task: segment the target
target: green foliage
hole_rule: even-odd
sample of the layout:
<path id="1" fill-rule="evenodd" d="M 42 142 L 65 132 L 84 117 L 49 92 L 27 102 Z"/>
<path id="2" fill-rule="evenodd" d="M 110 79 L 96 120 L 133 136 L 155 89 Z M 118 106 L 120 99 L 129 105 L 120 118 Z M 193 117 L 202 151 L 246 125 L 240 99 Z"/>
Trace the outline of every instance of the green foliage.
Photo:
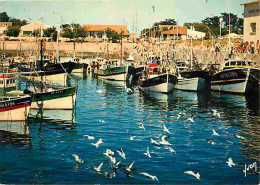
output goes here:
<path id="1" fill-rule="evenodd" d="M 57 32 L 55 27 L 50 27 L 52 28 L 48 28 L 42 32 L 45 34 L 42 36 L 46 37 L 50 37 L 53 39 L 51 40 L 57 41 Z"/>
<path id="2" fill-rule="evenodd" d="M 20 27 L 25 25 L 29 23 L 25 20 L 22 20 L 14 18 L 12 18 L 11 17 L 10 22 L 12 22 L 12 26 L 19 26 Z"/>
<path id="3" fill-rule="evenodd" d="M 170 19 L 166 19 L 164 20 L 159 22 L 155 22 L 153 25 L 153 28 L 155 28 L 159 26 L 160 25 L 176 25 L 176 23 L 175 19 L 174 19 L 168 18 Z"/>
<path id="4" fill-rule="evenodd" d="M 121 40 L 121 36 L 115 31 L 110 29 L 111 28 L 109 28 L 105 30 L 105 33 L 108 39 L 114 43 L 116 43 L 120 41 Z"/>
<path id="5" fill-rule="evenodd" d="M 6 34 L 6 35 L 10 37 L 10 36 L 17 37 L 18 36 L 20 31 L 20 27 L 18 26 L 11 26 L 13 27 L 8 27 Z"/>
<path id="6" fill-rule="evenodd" d="M 1 14 L 0 12 L 0 22 L 9 22 L 10 18 L 7 14 L 6 12 L 2 12 Z"/>
<path id="7" fill-rule="evenodd" d="M 62 28 L 61 35 L 62 37 L 71 39 L 74 38 L 84 38 L 86 37 L 88 32 L 87 33 L 87 29 L 82 27 L 78 24 L 74 24 L 68 25 L 70 24 L 66 24 L 61 26 Z"/>
<path id="8" fill-rule="evenodd" d="M 34 30 L 32 33 L 32 36 L 36 37 L 40 37 L 40 34 L 41 30 L 40 29 L 36 29 L 38 30 Z"/>

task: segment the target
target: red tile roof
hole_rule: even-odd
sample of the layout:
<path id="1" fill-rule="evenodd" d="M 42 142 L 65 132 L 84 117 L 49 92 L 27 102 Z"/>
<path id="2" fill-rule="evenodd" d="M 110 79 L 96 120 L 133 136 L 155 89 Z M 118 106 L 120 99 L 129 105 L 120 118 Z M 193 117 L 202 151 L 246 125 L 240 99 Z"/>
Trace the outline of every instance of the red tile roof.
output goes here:
<path id="1" fill-rule="evenodd" d="M 82 26 L 88 30 L 88 31 L 92 31 L 99 32 L 103 31 L 109 28 L 112 30 L 113 30 L 120 34 L 121 32 L 122 31 L 123 31 L 123 35 L 128 35 L 127 27 L 124 25 L 94 25 L 86 24 Z"/>
<path id="2" fill-rule="evenodd" d="M 6 27 L 10 26 L 11 27 L 12 26 L 12 22 L 0 22 L 0 27 Z"/>
<path id="3" fill-rule="evenodd" d="M 185 26 L 186 27 L 182 27 L 178 26 L 178 35 L 187 35 L 187 27 Z M 162 34 L 171 35 L 177 35 L 177 28 L 174 28 L 174 29 L 162 32 Z"/>

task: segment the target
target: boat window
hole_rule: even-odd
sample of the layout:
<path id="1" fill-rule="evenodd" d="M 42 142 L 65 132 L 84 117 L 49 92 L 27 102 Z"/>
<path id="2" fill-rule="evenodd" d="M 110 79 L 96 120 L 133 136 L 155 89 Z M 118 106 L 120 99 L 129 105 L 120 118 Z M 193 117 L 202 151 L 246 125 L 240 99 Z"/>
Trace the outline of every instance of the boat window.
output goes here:
<path id="1" fill-rule="evenodd" d="M 242 62 L 241 61 L 237 61 L 237 65 L 240 66 L 242 65 Z"/>
<path id="2" fill-rule="evenodd" d="M 229 66 L 229 62 L 228 62 L 224 64 L 226 65 L 224 66 Z"/>
<path id="3" fill-rule="evenodd" d="M 231 61 L 231 66 L 236 65 L 236 61 Z"/>
<path id="4" fill-rule="evenodd" d="M 8 83 L 6 84 L 9 84 L 9 80 L 5 81 Z"/>
<path id="5" fill-rule="evenodd" d="M 246 62 L 244 61 L 242 61 L 241 64 L 242 66 L 246 66 Z"/>
<path id="6" fill-rule="evenodd" d="M 0 84 L 3 84 L 3 82 L 4 81 L 0 80 Z"/>

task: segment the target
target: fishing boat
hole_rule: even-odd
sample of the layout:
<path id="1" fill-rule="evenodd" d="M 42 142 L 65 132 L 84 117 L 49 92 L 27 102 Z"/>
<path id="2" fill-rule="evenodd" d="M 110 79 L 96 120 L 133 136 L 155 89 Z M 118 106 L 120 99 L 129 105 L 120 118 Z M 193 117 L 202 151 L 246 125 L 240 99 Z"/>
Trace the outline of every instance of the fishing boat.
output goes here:
<path id="1" fill-rule="evenodd" d="M 76 104 L 77 86 L 73 86 L 75 87 L 69 87 L 56 89 L 48 88 L 44 90 L 33 88 L 27 88 L 24 93 L 32 94 L 32 102 L 31 109 L 53 109 L 68 110 L 73 110 Z"/>
<path id="2" fill-rule="evenodd" d="M 28 65 L 27 67 L 21 66 L 18 67 L 18 70 L 23 73 L 19 77 L 28 79 L 32 78 L 36 80 L 40 81 L 43 76 L 46 81 L 48 81 L 54 82 L 58 83 L 66 81 L 67 77 L 67 74 L 70 74 L 75 66 L 76 63 L 69 61 L 70 62 L 59 63 L 55 62 L 51 62 L 51 58 L 49 54 L 43 53 L 43 40 L 41 40 L 41 45 L 40 55 L 36 61 L 36 63 L 32 65 Z"/>
<path id="3" fill-rule="evenodd" d="M 211 90 L 216 91 L 229 93 L 246 94 L 259 94 L 260 78 L 260 69 L 257 67 L 253 67 L 251 62 L 244 60 L 230 60 L 224 64 L 223 70 L 214 74 L 213 75 L 211 81 Z"/>
<path id="4" fill-rule="evenodd" d="M 111 64 L 103 64 L 102 70 L 101 68 L 97 73 L 98 78 L 109 80 L 124 81 L 126 80 L 126 66 L 117 66 L 117 64 L 112 62 Z"/>
<path id="5" fill-rule="evenodd" d="M 5 92 L 9 92 L 12 91 L 16 89 L 16 82 L 15 75 L 9 74 L 1 74 L 0 77 L 0 95 L 4 95 L 7 93 Z"/>
<path id="6" fill-rule="evenodd" d="M 170 74 L 168 69 L 164 67 L 160 67 L 156 65 L 158 64 L 153 63 L 151 64 L 149 64 L 149 66 L 140 77 L 138 81 L 138 85 L 141 90 L 144 91 L 150 91 L 166 93 L 173 91 L 174 87 L 175 83 L 176 85 L 177 80 L 176 76 L 172 74 Z"/>
<path id="7" fill-rule="evenodd" d="M 32 96 L 25 96 L 23 97 L 8 97 L 0 98 L 0 121 L 23 121 L 27 120 L 28 115 L 30 110 Z"/>

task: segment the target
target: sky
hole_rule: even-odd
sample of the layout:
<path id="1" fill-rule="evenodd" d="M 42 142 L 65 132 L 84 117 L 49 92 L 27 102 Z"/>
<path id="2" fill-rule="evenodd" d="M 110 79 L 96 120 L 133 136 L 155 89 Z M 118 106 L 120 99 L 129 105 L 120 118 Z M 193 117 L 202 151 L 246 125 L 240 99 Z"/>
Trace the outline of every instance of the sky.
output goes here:
<path id="1" fill-rule="evenodd" d="M 139 36 L 141 30 L 152 26 L 154 22 L 156 22 L 170 18 L 176 19 L 179 25 L 183 25 L 186 22 L 201 22 L 204 18 L 213 16 L 214 15 L 218 16 L 223 12 L 231 12 L 243 18 L 243 6 L 239 5 L 249 0 L 206 0 L 180 0 L 64 0 L 41 0 L 43 1 L 35 0 L 10 0 L 6 1 L 0 0 L 0 12 L 6 12 L 11 17 L 28 20 L 26 21 L 31 22 L 42 20 L 42 22 L 50 26 L 56 26 L 67 23 L 92 24 L 125 24 L 130 32 L 136 32 L 136 27 Z"/>

